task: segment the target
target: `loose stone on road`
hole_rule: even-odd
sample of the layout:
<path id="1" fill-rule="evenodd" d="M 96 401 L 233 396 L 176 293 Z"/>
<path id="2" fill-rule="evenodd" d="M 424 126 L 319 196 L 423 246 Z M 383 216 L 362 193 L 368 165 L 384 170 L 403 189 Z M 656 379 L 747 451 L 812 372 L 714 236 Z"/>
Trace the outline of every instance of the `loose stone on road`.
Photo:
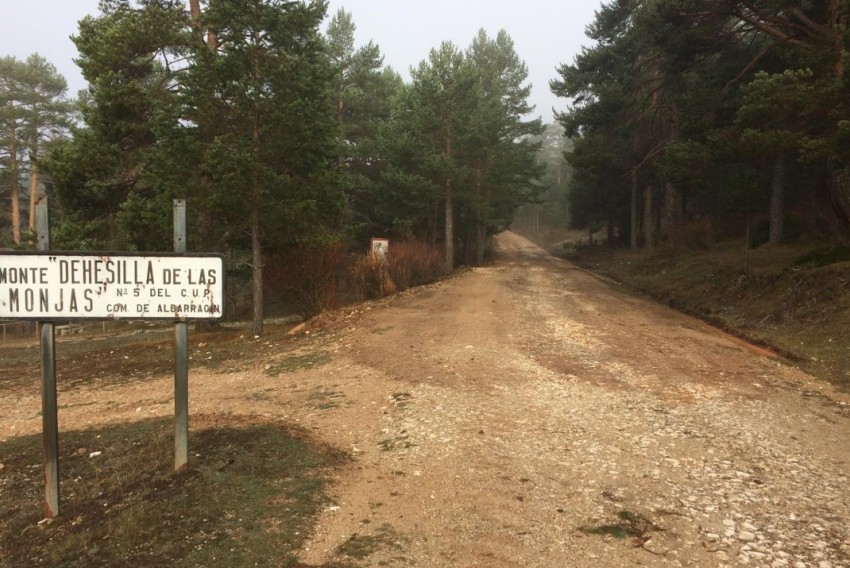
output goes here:
<path id="1" fill-rule="evenodd" d="M 345 367 L 348 407 L 304 417 L 327 440 L 350 447 L 355 459 L 336 479 L 333 506 L 327 509 L 300 559 L 311 566 L 343 561 L 365 566 L 720 566 L 850 567 L 850 492 L 847 487 L 850 424 L 846 397 L 765 353 L 689 317 L 641 299 L 553 257 L 518 235 L 507 232 L 497 237 L 493 264 L 388 300 L 328 324 L 336 334 L 335 360 Z"/>
<path id="2" fill-rule="evenodd" d="M 493 262 L 435 284 L 316 318 L 298 335 L 279 334 L 232 345 L 233 358 L 215 366 L 192 368 L 191 415 L 254 417 L 276 423 L 300 425 L 316 442 L 344 451 L 351 459 L 330 472 L 330 500 L 298 557 L 302 567 L 513 567 L 732 566 L 830 568 L 850 566 L 850 398 L 764 352 L 668 308 L 645 300 L 550 255 L 522 237 L 509 232 L 496 236 Z M 63 431 L 172 416 L 173 379 L 168 368 L 139 380 L 97 375 L 85 380 L 63 382 L 61 417 Z M 0 427 L 16 436 L 40 434 L 39 393 L 24 379 L 0 393 Z M 212 356 L 199 346 L 197 357 Z"/>

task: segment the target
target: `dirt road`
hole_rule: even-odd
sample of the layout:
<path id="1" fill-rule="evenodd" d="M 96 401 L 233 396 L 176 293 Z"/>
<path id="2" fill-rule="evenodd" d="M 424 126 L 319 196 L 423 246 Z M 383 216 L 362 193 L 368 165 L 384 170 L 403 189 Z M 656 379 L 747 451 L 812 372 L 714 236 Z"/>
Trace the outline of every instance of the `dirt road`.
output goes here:
<path id="1" fill-rule="evenodd" d="M 497 236 L 494 263 L 439 283 L 312 321 L 305 334 L 287 345 L 264 341 L 269 356 L 247 366 L 192 372 L 191 413 L 252 413 L 302 424 L 321 440 L 348 452 L 353 458 L 333 474 L 332 499 L 298 557 L 304 566 L 437 566 L 532 567 L 711 566 L 828 567 L 850 566 L 850 399 L 763 352 L 671 310 L 637 298 L 548 254 L 514 233 Z M 74 386 L 74 403 L 60 406 L 60 421 L 67 428 L 171 414 L 171 379 L 166 375 L 124 384 Z M 38 392 L 1 399 L 2 425 L 20 433 L 40 432 Z M 304 363 L 270 380 L 268 370 L 296 356 Z"/>
<path id="2" fill-rule="evenodd" d="M 665 565 L 850 566 L 850 455 L 847 399 L 766 354 L 676 312 L 636 298 L 549 255 L 522 237 L 509 233 L 497 237 L 495 262 L 432 288 L 394 299 L 355 319 L 339 341 L 347 362 L 337 379 L 351 406 L 308 419 L 327 437 L 346 444 L 357 458 L 339 477 L 335 505 L 326 512 L 302 559 L 312 565 L 337 560 L 356 543 L 371 544 L 364 565 L 463 566 L 660 566 Z"/>

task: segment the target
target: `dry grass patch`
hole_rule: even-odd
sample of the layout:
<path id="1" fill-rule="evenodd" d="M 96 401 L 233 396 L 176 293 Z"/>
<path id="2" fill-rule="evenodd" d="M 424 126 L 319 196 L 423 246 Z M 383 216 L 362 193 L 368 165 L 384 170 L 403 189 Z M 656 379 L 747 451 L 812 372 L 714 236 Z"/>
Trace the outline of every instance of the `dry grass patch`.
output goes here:
<path id="1" fill-rule="evenodd" d="M 312 442 L 304 432 L 289 425 L 248 417 L 216 415 L 192 417 L 190 440 L 190 472 L 177 475 L 172 470 L 173 453 L 172 420 L 158 419 L 96 430 L 61 433 L 61 516 L 42 524 L 43 476 L 40 435 L 14 438 L 0 444 L 3 463 L 0 488 L 0 566 L 92 567 L 97 566 L 229 566 L 294 566 L 296 553 L 311 527 L 319 508 L 326 502 L 324 493 L 326 469 L 344 461 L 343 454 Z"/>

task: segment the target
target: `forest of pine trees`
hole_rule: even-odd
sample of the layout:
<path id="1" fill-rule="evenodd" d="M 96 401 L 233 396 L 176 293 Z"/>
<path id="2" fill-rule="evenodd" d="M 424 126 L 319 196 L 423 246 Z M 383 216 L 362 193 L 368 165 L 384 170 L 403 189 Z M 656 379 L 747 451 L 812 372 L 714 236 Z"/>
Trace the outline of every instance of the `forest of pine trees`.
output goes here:
<path id="1" fill-rule="evenodd" d="M 651 248 L 654 243 L 746 236 L 753 245 L 797 239 L 804 235 L 829 239 L 846 237 L 850 223 L 850 101 L 846 67 L 850 8 L 845 0 L 812 2 L 765 0 L 743 2 L 732 0 L 613 0 L 602 5 L 587 33 L 594 43 L 569 64 L 562 65 L 550 87 L 570 105 L 558 118 L 575 145 L 568 157 L 574 173 L 570 187 L 573 226 L 580 228 L 596 224 L 607 227 L 609 243 Z"/>
<path id="2" fill-rule="evenodd" d="M 73 39 L 80 53 L 76 62 L 89 86 L 72 108 L 62 87 L 38 103 L 19 98 L 13 69 L 28 65 L 5 59 L 0 88 L 7 112 L 2 115 L 2 180 L 13 205 L 20 195 L 53 195 L 53 248 L 72 250 L 170 250 L 172 199 L 187 198 L 190 208 L 190 250 L 227 252 L 249 266 L 254 300 L 254 331 L 262 331 L 263 269 L 270 254 L 280 259 L 296 247 L 342 244 L 347 248 L 365 250 L 372 236 L 425 243 L 441 252 L 446 271 L 459 263 L 482 263 L 490 235 L 509 226 L 515 208 L 538 191 L 541 122 L 530 117 L 528 71 L 504 30 L 492 37 L 482 30 L 465 49 L 447 42 L 435 48 L 412 71 L 409 83 L 385 65 L 378 45 L 355 46 L 353 15 L 340 9 L 322 32 L 327 6 L 323 1 L 281 3 L 269 0 L 200 2 L 171 0 L 101 1 L 101 14 L 83 18 Z M 23 111 L 37 106 L 41 123 L 64 127 L 64 135 L 34 137 L 33 119 Z M 10 246 L 27 247 L 12 214 Z M 26 185 L 40 170 L 49 174 L 33 192 Z M 46 114 L 49 105 L 59 105 L 65 115 Z M 56 74 L 50 67 L 43 81 Z"/>
<path id="3" fill-rule="evenodd" d="M 82 19 L 73 38 L 79 52 L 76 61 L 89 87 L 69 100 L 64 78 L 42 57 L 0 59 L 0 185 L 4 209 L 1 246 L 31 248 L 35 203 L 43 194 L 51 197 L 54 248 L 76 250 L 170 251 L 172 199 L 185 197 L 190 203 L 190 249 L 227 253 L 253 297 L 254 332 L 262 331 L 265 262 L 306 246 L 365 251 L 372 236 L 419 243 L 440 252 L 443 270 L 484 262 L 490 236 L 509 227 L 517 212 L 535 228 L 540 221 L 593 231 L 606 229 L 609 245 L 651 248 L 662 243 L 704 244 L 719 238 L 746 239 L 751 246 L 803 238 L 844 239 L 850 227 L 850 109 L 846 68 L 849 15 L 847 1 L 613 0 L 603 3 L 586 32 L 593 44 L 554 71 L 550 89 L 565 101 L 556 125 L 543 126 L 529 102 L 528 69 L 505 30 L 493 36 L 482 30 L 465 48 L 444 41 L 411 68 L 409 82 L 385 64 L 378 44 L 355 45 L 354 15 L 341 10 L 328 19 L 326 2 L 158 0 L 103 0 L 100 14 Z"/>

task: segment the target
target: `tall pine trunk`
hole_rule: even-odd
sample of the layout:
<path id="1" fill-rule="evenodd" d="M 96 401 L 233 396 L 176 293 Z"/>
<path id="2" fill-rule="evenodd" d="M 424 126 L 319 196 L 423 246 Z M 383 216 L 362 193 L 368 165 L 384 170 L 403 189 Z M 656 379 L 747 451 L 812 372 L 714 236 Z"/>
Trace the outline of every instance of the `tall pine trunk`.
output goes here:
<path id="1" fill-rule="evenodd" d="M 252 156 L 253 160 L 251 178 L 251 188 L 254 193 L 252 202 L 251 215 L 252 271 L 253 298 L 252 313 L 252 332 L 256 337 L 263 333 L 264 320 L 263 291 L 263 270 L 261 216 L 261 189 L 260 174 L 258 170 L 261 152 L 260 126 L 261 120 L 258 108 L 255 105 L 254 112 L 252 134 Z M 252 84 L 259 90 L 261 82 L 261 73 L 258 59 L 255 55 L 253 62 L 253 69 Z M 260 45 L 260 31 L 254 30 L 253 35 L 255 47 Z"/>
<path id="2" fill-rule="evenodd" d="M 475 264 L 479 266 L 483 264 L 486 250 L 487 240 L 487 235 L 486 224 L 483 219 L 479 219 L 477 225 L 476 242 L 477 240 Z"/>
<path id="3" fill-rule="evenodd" d="M 653 188 L 651 185 L 647 185 L 645 189 L 644 200 L 643 231 L 644 229 L 644 248 L 649 251 L 653 249 L 654 225 L 653 196 Z"/>
<path id="4" fill-rule="evenodd" d="M 786 165 L 784 157 L 779 157 L 774 160 L 771 187 L 770 207 L 769 216 L 769 244 L 779 244 L 783 238 L 784 210 L 784 203 L 785 199 L 784 190 Z"/>
<path id="5" fill-rule="evenodd" d="M 445 198 L 445 256 L 444 260 L 446 273 L 451 273 L 454 268 L 454 241 L 453 218 L 453 194 L 452 181 L 451 177 L 446 177 L 444 186 Z M 452 155 L 452 137 L 451 127 L 446 128 L 446 138 L 445 155 L 447 163 L 451 163 Z"/>
<path id="6" fill-rule="evenodd" d="M 850 17 L 844 7 L 845 2 L 841 0 L 829 0 L 828 5 L 829 21 L 833 23 L 835 27 L 832 34 L 834 57 L 833 73 L 837 84 L 843 84 L 846 70 L 844 61 L 845 51 L 844 38 Z M 850 166 L 831 163 L 828 166 L 828 191 L 834 208 L 838 214 L 845 227 L 850 226 Z"/>
<path id="7" fill-rule="evenodd" d="M 477 172 L 476 189 L 476 193 L 478 201 L 478 209 L 476 217 L 476 232 L 475 236 L 476 244 L 475 256 L 474 263 L 479 266 L 483 264 L 487 245 L 487 214 L 489 203 L 490 191 L 482 189 L 481 178 L 481 166 L 479 166 Z"/>
<path id="8" fill-rule="evenodd" d="M 11 209 L 12 233 L 14 244 L 21 244 L 21 225 L 19 185 L 18 180 L 18 167 L 17 154 L 18 150 L 16 142 L 17 132 L 13 111 L 12 114 L 12 125 L 10 131 L 10 148 L 9 173 L 10 177 Z M 14 111 L 14 101 L 9 100 L 9 108 Z"/>
<path id="9" fill-rule="evenodd" d="M 446 273 L 452 273 L 454 266 L 454 243 L 453 220 L 453 205 L 452 180 L 448 177 L 445 181 L 445 252 L 444 265 Z"/>
<path id="10" fill-rule="evenodd" d="M 262 335 L 264 322 L 263 319 L 263 265 L 261 236 L 260 213 L 259 207 L 255 205 L 252 209 L 251 216 L 252 269 L 253 302 L 252 305 L 252 333 L 256 336 Z"/>
<path id="11" fill-rule="evenodd" d="M 189 0 L 190 13 L 193 26 L 198 34 L 202 35 L 204 31 L 202 20 L 202 14 L 200 4 L 200 0 Z M 214 53 L 218 50 L 218 42 L 217 35 L 212 28 L 207 28 L 206 32 L 207 34 L 206 42 L 210 50 Z"/>
<path id="12" fill-rule="evenodd" d="M 665 229 L 669 236 L 681 220 L 681 201 L 678 191 L 672 183 L 668 182 L 665 185 L 664 203 L 665 213 Z M 670 105 L 670 133 L 669 138 L 671 142 L 677 141 L 680 136 L 680 123 L 678 107 L 674 100 Z"/>
<path id="13" fill-rule="evenodd" d="M 638 172 L 636 168 L 633 168 L 630 177 L 631 181 L 630 204 L 630 246 L 631 250 L 638 250 L 638 193 L 639 189 L 638 182 Z"/>
<path id="14" fill-rule="evenodd" d="M 202 33 L 203 29 L 202 26 L 201 15 L 200 0 L 189 0 L 190 14 L 192 23 L 197 33 Z"/>
<path id="15" fill-rule="evenodd" d="M 34 133 L 31 140 L 30 177 L 29 215 L 29 223 L 28 227 L 31 232 L 35 232 L 36 228 L 36 207 L 39 195 L 38 187 L 39 183 L 39 179 L 37 155 L 38 149 L 38 135 Z"/>

